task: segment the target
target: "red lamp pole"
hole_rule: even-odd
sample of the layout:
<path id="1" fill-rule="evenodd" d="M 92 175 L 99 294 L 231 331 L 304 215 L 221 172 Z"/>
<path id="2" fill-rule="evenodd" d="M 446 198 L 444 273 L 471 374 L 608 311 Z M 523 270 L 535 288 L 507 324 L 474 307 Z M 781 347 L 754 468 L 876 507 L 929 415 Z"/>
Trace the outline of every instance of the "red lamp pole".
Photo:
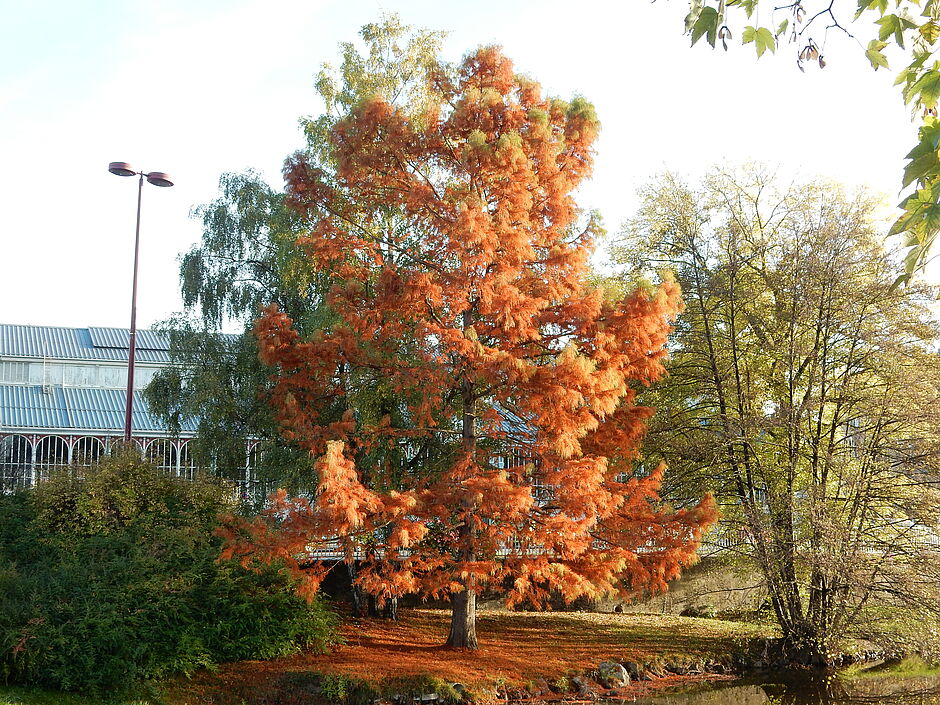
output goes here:
<path id="1" fill-rule="evenodd" d="M 136 222 L 132 294 L 132 303 L 130 329 L 124 436 L 126 442 L 130 442 L 132 435 L 132 423 L 134 379 L 136 348 L 136 311 L 141 207 L 143 183 L 145 177 L 150 184 L 162 187 L 172 187 L 173 183 L 167 174 L 160 172 L 137 172 L 128 163 L 120 162 L 110 162 L 109 171 L 114 174 L 121 176 L 128 176 L 139 175 L 139 181 Z"/>

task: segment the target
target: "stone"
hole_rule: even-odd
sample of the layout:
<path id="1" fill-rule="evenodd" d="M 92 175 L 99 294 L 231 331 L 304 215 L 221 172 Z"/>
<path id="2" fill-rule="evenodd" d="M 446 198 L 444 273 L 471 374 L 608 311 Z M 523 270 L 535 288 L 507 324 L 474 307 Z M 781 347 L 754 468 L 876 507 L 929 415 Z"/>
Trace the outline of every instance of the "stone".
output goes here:
<path id="1" fill-rule="evenodd" d="M 632 680 L 636 680 L 640 679 L 644 671 L 643 667 L 638 663 L 634 661 L 627 661 L 622 664 Z"/>
<path id="2" fill-rule="evenodd" d="M 533 686 L 535 691 L 532 695 L 541 696 L 545 696 L 551 694 L 552 691 L 550 685 L 545 678 L 540 677 L 533 680 Z"/>
<path id="3" fill-rule="evenodd" d="M 571 678 L 571 683 L 577 690 L 577 696 L 583 699 L 595 700 L 599 697 L 597 693 L 590 683 L 585 678 L 578 676 Z"/>
<path id="4" fill-rule="evenodd" d="M 598 666 L 598 681 L 606 688 L 618 688 L 630 684 L 630 675 L 624 666 L 618 663 L 610 661 L 603 661 Z"/>

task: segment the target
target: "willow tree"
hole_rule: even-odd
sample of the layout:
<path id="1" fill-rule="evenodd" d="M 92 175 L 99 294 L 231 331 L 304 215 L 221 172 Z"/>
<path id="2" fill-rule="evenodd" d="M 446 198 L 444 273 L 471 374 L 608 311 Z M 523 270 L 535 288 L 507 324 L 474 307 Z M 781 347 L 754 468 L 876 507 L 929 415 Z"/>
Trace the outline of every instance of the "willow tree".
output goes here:
<path id="1" fill-rule="evenodd" d="M 670 269 L 683 287 L 686 310 L 672 340 L 668 379 L 656 395 L 661 409 L 646 446 L 653 456 L 668 457 L 674 476 L 671 493 L 713 491 L 723 505 L 722 531 L 737 551 L 752 558 L 763 577 L 784 641 L 783 660 L 821 665 L 838 656 L 841 638 L 851 635 L 891 641 L 937 620 L 938 572 L 934 539 L 940 499 L 936 477 L 940 474 L 940 365 L 936 353 L 940 330 L 930 305 L 935 294 L 921 286 L 892 287 L 901 269 L 900 259 L 884 249 L 871 204 L 864 196 L 847 197 L 833 184 L 813 183 L 780 188 L 768 173 L 754 168 L 737 173 L 716 171 L 697 189 L 667 175 L 644 191 L 644 204 L 628 231 L 624 260 L 640 270 Z"/>
<path id="2" fill-rule="evenodd" d="M 193 216 L 202 223 L 202 239 L 180 258 L 180 285 L 185 311 L 160 325 L 169 335 L 173 364 L 159 373 L 146 392 L 151 408 L 177 430 L 185 417 L 198 421 L 198 436 L 189 446 L 201 466 L 214 466 L 224 475 L 245 473 L 247 438 L 259 441 L 257 477 L 266 486 L 285 486 L 295 492 L 312 490 L 304 453 L 280 437 L 265 399 L 268 386 L 267 372 L 258 360 L 257 343 L 251 329 L 262 308 L 274 302 L 305 332 L 318 329 L 330 314 L 322 299 L 329 284 L 323 273 L 311 270 L 296 240 L 309 225 L 297 211 L 286 206 L 284 189 L 268 185 L 256 171 L 222 174 L 217 198 L 194 209 Z M 342 42 L 338 66 L 322 65 L 314 85 L 324 110 L 302 119 L 306 159 L 328 170 L 336 167 L 329 135 L 332 127 L 363 100 L 381 92 L 402 112 L 420 113 L 432 98 L 426 74 L 435 66 L 443 33 L 407 26 L 394 14 L 386 14 L 377 22 L 364 25 L 360 32 L 361 43 Z M 239 336 L 220 334 L 225 326 L 242 329 Z M 330 413 L 343 414 L 348 404 L 331 407 Z"/>
<path id="3" fill-rule="evenodd" d="M 683 511 L 673 511 L 656 500 L 663 469 L 634 474 L 631 466 L 651 410 L 634 404 L 635 388 L 661 376 L 667 333 L 680 307 L 678 287 L 669 283 L 616 299 L 589 285 L 587 262 L 599 227 L 578 209 L 571 193 L 590 175 L 599 122 L 588 101 L 545 98 L 536 82 L 515 74 L 511 62 L 493 47 L 475 51 L 454 71 L 437 70 L 431 77 L 441 100 L 419 115 L 408 115 L 380 96 L 362 102 L 329 133 L 337 169 L 325 170 L 300 153 L 285 165 L 290 202 L 312 226 L 298 241 L 317 271 L 328 272 L 332 283 L 326 299 L 335 319 L 328 327 L 302 338 L 287 315 L 272 306 L 256 325 L 262 360 L 276 371 L 272 398 L 284 435 L 317 456 L 318 494 L 313 502 L 281 494 L 270 510 L 230 539 L 228 555 L 280 557 L 297 565 L 297 555 L 319 545 L 339 546 L 348 560 L 365 556 L 357 581 L 386 598 L 411 592 L 452 598 L 451 646 L 476 648 L 475 603 L 481 588 L 505 591 L 510 605 L 526 600 L 542 606 L 556 590 L 564 598 L 662 589 L 689 562 L 715 514 L 710 497 Z M 401 407 L 382 415 L 351 411 L 338 420 L 321 414 L 324 402 L 351 398 L 375 383 L 393 389 Z M 388 467 L 357 468 L 355 457 L 385 446 L 414 459 L 406 474 Z M 326 568 L 306 571 L 307 589 L 314 589 Z"/>

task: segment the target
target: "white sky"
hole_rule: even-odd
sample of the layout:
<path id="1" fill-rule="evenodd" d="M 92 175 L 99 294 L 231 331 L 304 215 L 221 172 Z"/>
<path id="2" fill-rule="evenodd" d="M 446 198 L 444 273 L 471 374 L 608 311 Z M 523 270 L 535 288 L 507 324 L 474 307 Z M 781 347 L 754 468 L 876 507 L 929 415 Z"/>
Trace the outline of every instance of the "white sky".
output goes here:
<path id="1" fill-rule="evenodd" d="M 451 31 L 444 55 L 453 60 L 480 44 L 500 43 L 519 69 L 540 81 L 549 93 L 568 98 L 578 92 L 594 102 L 603 125 L 594 178 L 582 191 L 581 206 L 599 209 L 611 231 L 632 213 L 637 188 L 658 171 L 669 169 L 695 177 L 713 164 L 760 160 L 806 175 L 822 175 L 853 185 L 866 185 L 896 204 L 904 155 L 914 144 L 915 130 L 892 82 L 901 57 L 892 57 L 892 72 L 872 72 L 858 45 L 840 35 L 829 37 L 826 70 L 797 71 L 793 48 L 757 63 L 753 48 L 733 42 L 728 53 L 690 44 L 681 32 L 686 0 L 476 0 L 466 3 L 443 0 L 163 0 L 154 3 L 119 0 L 0 0 L 0 322 L 68 326 L 128 326 L 137 181 L 108 174 L 109 161 L 128 161 L 139 170 L 168 172 L 178 184 L 169 190 L 144 184 L 137 325 L 145 327 L 180 309 L 177 257 L 200 238 L 200 225 L 188 215 L 192 207 L 216 198 L 219 174 L 254 167 L 279 187 L 282 159 L 303 144 L 297 118 L 321 112 L 312 84 L 321 62 L 338 62 L 337 42 L 355 40 L 359 27 L 385 11 L 397 11 L 407 24 Z"/>

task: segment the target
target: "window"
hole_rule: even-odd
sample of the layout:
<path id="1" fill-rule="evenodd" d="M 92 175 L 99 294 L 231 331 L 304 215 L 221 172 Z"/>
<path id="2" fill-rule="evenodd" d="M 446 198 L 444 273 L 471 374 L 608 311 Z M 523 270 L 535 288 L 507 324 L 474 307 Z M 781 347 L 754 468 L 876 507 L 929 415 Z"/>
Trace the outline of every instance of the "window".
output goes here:
<path id="1" fill-rule="evenodd" d="M 15 362 L 5 361 L 0 364 L 0 382 L 15 384 L 27 384 L 29 380 L 29 372 L 28 363 L 24 362 Z"/>
<path id="2" fill-rule="evenodd" d="M 173 441 L 166 439 L 155 439 L 149 443 L 146 449 L 145 456 L 147 459 L 162 469 L 173 474 L 177 474 L 177 453 Z"/>
<path id="3" fill-rule="evenodd" d="M 117 389 L 126 388 L 127 378 L 127 370 L 126 366 L 101 366 L 99 370 L 99 386 L 103 388 L 110 388 Z"/>
<path id="4" fill-rule="evenodd" d="M 31 442 L 26 436 L 12 435 L 0 439 L 0 492 L 10 492 L 17 489 L 32 486 L 32 461 L 33 451 Z"/>
<path id="5" fill-rule="evenodd" d="M 98 386 L 98 368 L 96 365 L 78 364 L 72 364 L 65 366 L 63 382 L 64 386 L 83 387 L 94 387 Z"/>
<path id="6" fill-rule="evenodd" d="M 195 479 L 196 473 L 195 463 L 190 453 L 188 442 L 181 444 L 179 451 L 179 468 L 178 472 L 179 476 L 191 480 Z"/>
<path id="7" fill-rule="evenodd" d="M 89 466 L 96 465 L 101 457 L 104 453 L 104 445 L 101 440 L 93 437 L 82 437 L 75 442 L 72 452 L 73 463 L 83 466 Z"/>
<path id="8" fill-rule="evenodd" d="M 52 363 L 45 363 L 43 366 L 43 376 L 42 385 L 51 385 L 62 386 L 64 378 L 65 365 Z"/>
<path id="9" fill-rule="evenodd" d="M 134 386 L 135 390 L 141 390 L 147 386 L 151 382 L 157 371 L 157 368 L 135 367 Z"/>
<path id="10" fill-rule="evenodd" d="M 56 436 L 47 436 L 38 442 L 35 449 L 35 480 L 45 480 L 55 469 L 67 466 L 69 459 L 69 447 L 66 439 Z"/>

